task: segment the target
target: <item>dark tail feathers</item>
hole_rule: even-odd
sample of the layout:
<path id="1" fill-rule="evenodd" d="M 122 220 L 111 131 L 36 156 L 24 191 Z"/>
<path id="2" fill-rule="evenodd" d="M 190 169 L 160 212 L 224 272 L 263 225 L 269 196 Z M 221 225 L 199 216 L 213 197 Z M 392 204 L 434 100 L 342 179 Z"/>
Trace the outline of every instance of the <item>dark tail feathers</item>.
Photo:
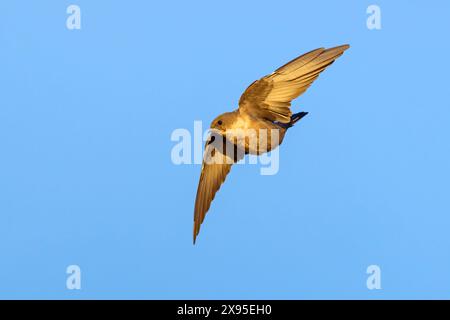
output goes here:
<path id="1" fill-rule="evenodd" d="M 289 127 L 291 127 L 297 122 L 309 113 L 307 112 L 300 112 L 295 114 L 294 113 L 291 117 L 291 120 L 289 124 Z"/>
<path id="2" fill-rule="evenodd" d="M 298 112 L 300 113 L 293 114 L 289 123 L 287 123 L 273 122 L 283 128 L 287 129 L 291 127 L 297 122 L 309 113 L 307 112 Z"/>

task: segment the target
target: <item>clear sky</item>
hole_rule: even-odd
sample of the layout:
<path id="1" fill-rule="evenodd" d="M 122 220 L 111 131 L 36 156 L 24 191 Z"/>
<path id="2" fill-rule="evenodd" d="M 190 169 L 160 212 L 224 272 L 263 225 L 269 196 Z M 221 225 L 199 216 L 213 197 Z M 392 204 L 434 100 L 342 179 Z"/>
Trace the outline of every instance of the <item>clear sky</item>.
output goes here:
<path id="1" fill-rule="evenodd" d="M 450 8 L 449 1 L 358 1 L 103 1 L 75 0 L 71 1 L 1 1 L 0 12 L 0 298 L 360 298 L 450 298 L 450 124 L 450 108 L 448 96 Z M 328 47 L 348 43 L 352 47 L 314 83 L 306 93 L 293 103 L 293 110 L 310 112 L 289 132 L 281 148 L 279 173 L 271 176 L 260 175 L 258 165 L 236 166 L 219 192 L 204 223 L 196 245 L 192 245 L 193 206 L 201 165 L 174 165 L 171 159 L 171 133 L 179 127 L 192 131 L 196 119 L 208 124 L 216 115 L 236 108 L 240 95 L 249 84 L 297 56 L 318 47 Z M 81 30 L 70 30 L 66 28 L 67 8 L 71 3 L 81 7 Z M 81 290 L 66 289 L 66 267 L 77 264 L 81 269 Z M 366 8 L 373 3 L 381 8 L 381 30 L 368 30 Z M 366 268 L 372 264 L 381 268 L 381 290 L 368 290 Z"/>

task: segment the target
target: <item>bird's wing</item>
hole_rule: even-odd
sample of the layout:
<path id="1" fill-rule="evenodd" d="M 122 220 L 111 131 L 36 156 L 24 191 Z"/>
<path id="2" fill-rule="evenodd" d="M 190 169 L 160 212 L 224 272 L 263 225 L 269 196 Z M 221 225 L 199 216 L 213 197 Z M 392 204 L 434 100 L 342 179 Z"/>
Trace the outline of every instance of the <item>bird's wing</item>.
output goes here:
<path id="1" fill-rule="evenodd" d="M 216 193 L 224 181 L 231 168 L 232 164 L 242 159 L 244 155 L 241 150 L 238 151 L 235 146 L 225 139 L 215 139 L 216 143 L 212 143 L 215 138 L 210 139 L 206 142 L 202 167 L 197 192 L 194 211 L 194 225 L 193 236 L 194 244 L 202 223 L 213 199 Z M 226 152 L 232 148 L 235 153 Z M 222 140 L 222 145 L 218 146 L 219 140 Z"/>
<path id="2" fill-rule="evenodd" d="M 291 101 L 296 98 L 306 90 L 325 68 L 332 64 L 350 46 L 346 45 L 340 46 L 328 49 L 320 48 L 300 56 L 281 67 L 272 73 L 252 83 L 241 96 L 239 103 L 239 111 L 270 120 L 285 123 L 289 122 L 292 114 L 290 109 Z"/>

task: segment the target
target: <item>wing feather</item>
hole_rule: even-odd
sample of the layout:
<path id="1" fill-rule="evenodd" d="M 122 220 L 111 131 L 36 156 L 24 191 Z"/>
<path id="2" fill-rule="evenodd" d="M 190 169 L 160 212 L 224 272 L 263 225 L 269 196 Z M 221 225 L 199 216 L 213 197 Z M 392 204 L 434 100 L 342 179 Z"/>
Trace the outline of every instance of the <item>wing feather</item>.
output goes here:
<path id="1" fill-rule="evenodd" d="M 330 65 L 348 49 L 349 45 L 344 45 L 328 49 L 320 48 L 307 53 L 291 61 L 279 68 L 274 72 L 252 83 L 241 96 L 239 103 L 239 108 L 240 112 L 246 112 L 254 116 L 264 118 L 273 121 L 277 121 L 287 123 L 290 121 L 292 113 L 290 109 L 291 101 L 306 91 L 324 69 Z"/>
<path id="2" fill-rule="evenodd" d="M 203 222 L 217 191 L 219 190 L 230 170 L 233 163 L 239 161 L 243 153 L 238 152 L 234 155 L 226 152 L 234 146 L 224 139 L 215 139 L 215 144 L 209 139 L 205 146 L 204 157 L 197 192 L 194 210 L 194 219 L 193 240 L 195 245 L 196 238 L 200 231 L 200 227 Z M 222 145 L 218 145 L 219 141 L 221 141 Z"/>

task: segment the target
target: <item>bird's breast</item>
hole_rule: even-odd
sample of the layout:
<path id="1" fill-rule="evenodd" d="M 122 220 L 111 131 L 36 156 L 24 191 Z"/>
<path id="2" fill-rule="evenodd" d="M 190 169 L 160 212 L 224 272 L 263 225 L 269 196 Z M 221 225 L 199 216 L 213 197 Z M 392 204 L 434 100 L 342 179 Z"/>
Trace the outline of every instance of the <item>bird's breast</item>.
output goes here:
<path id="1" fill-rule="evenodd" d="M 260 155 L 270 151 L 277 147 L 283 139 L 285 130 L 269 121 L 240 117 L 236 117 L 238 118 L 231 124 L 227 130 L 227 139 L 235 144 L 242 149 L 248 154 Z"/>

